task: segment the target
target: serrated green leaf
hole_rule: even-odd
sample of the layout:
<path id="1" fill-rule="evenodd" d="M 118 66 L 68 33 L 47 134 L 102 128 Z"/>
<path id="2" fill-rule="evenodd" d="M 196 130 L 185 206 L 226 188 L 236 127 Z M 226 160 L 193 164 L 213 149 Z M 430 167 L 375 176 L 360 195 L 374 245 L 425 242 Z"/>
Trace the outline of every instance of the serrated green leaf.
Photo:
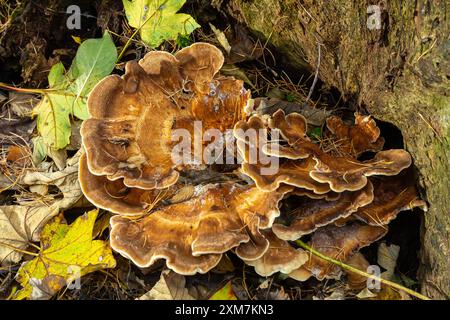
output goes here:
<path id="1" fill-rule="evenodd" d="M 64 224 L 61 215 L 45 226 L 41 234 L 41 250 L 36 258 L 23 264 L 18 271 L 16 278 L 23 288 L 15 294 L 14 299 L 48 299 L 68 284 L 84 275 L 100 269 L 111 268 L 115 267 L 116 263 L 109 246 L 108 242 L 92 239 L 92 234 L 96 218 L 98 214 L 98 210 L 93 210 L 76 219 L 71 225 Z"/>
<path id="2" fill-rule="evenodd" d="M 61 62 L 52 67 L 48 77 L 50 88 L 44 96 L 40 103 L 33 112 L 37 117 L 37 128 L 46 145 L 57 150 L 65 148 L 70 142 L 71 129 L 70 120 L 71 115 L 85 121 L 89 116 L 87 109 L 87 99 L 88 95 L 95 85 L 104 77 L 110 74 L 114 68 L 117 57 L 117 52 L 114 44 L 109 34 L 105 33 L 103 37 L 99 39 L 89 39 L 83 42 L 80 46 L 68 72 L 64 74 L 64 67 Z"/>
<path id="3" fill-rule="evenodd" d="M 124 7 L 129 24 L 133 27 L 139 29 L 141 38 L 144 42 L 153 47 L 158 47 L 164 40 L 176 40 L 179 35 L 187 35 L 200 26 L 189 14 L 177 13 L 187 0 L 123 0 Z"/>

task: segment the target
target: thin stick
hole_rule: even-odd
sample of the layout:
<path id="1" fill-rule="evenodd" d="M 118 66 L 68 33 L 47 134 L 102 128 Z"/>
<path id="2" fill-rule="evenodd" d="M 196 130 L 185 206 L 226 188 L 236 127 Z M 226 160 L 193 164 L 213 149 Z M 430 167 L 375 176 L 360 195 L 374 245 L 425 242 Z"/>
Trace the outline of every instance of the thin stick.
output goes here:
<path id="1" fill-rule="evenodd" d="M 405 292 L 419 299 L 424 300 L 431 300 L 431 299 L 423 295 L 396 283 L 365 272 L 346 264 L 342 262 L 331 258 L 319 252 L 306 244 L 300 240 L 296 240 L 295 243 L 306 250 L 318 257 L 326 261 L 339 266 L 345 269 L 367 278 L 373 279 L 382 283 L 386 285 L 397 289 Z"/>
<path id="2" fill-rule="evenodd" d="M 316 70 L 313 82 L 307 97 L 303 105 L 305 107 L 310 99 L 312 95 L 316 84 L 318 79 L 319 72 L 321 60 L 321 43 L 319 42 L 317 42 L 318 46 L 318 59 L 317 63 Z"/>

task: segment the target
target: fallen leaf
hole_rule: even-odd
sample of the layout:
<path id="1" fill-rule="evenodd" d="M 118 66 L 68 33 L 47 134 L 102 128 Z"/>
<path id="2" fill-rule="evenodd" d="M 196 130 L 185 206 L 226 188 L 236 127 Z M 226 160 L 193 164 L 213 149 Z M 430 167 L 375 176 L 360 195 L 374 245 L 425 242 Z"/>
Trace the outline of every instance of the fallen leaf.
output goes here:
<path id="1" fill-rule="evenodd" d="M 45 158 L 47 154 L 47 146 L 46 146 L 42 137 L 38 136 L 39 137 L 35 137 L 32 139 L 33 147 L 32 162 L 36 165 L 40 164 Z"/>
<path id="2" fill-rule="evenodd" d="M 187 0 L 123 0 L 123 3 L 127 19 L 130 25 L 135 28 L 140 29 L 140 34 L 142 41 L 154 48 L 158 47 L 164 40 L 176 40 L 179 34 L 184 35 L 189 34 L 200 26 L 189 14 L 177 13 Z"/>
<path id="3" fill-rule="evenodd" d="M 376 299 L 379 300 L 411 300 L 411 297 L 406 293 L 400 290 L 397 290 L 392 288 L 388 286 L 382 286 L 381 290 L 377 295 Z"/>
<path id="4" fill-rule="evenodd" d="M 22 145 L 26 142 L 31 141 L 31 137 L 36 126 L 36 122 L 32 119 L 30 117 L 32 109 L 39 101 L 36 97 L 36 95 L 24 94 L 22 93 L 10 92 L 8 97 L 1 107 L 0 114 L 0 145 L 11 145 L 18 144 Z"/>
<path id="5" fill-rule="evenodd" d="M 220 44 L 224 49 L 227 53 L 229 55 L 231 51 L 231 47 L 224 33 L 218 29 L 213 25 L 210 22 L 209 25 L 216 37 Z"/>
<path id="6" fill-rule="evenodd" d="M 388 246 L 385 242 L 381 242 L 378 248 L 377 256 L 377 260 L 378 264 L 386 270 L 382 275 L 383 278 L 390 280 L 394 274 L 395 269 L 400 250 L 399 246 L 393 244 Z"/>
<path id="7" fill-rule="evenodd" d="M 345 300 L 345 291 L 341 288 L 337 288 L 328 296 L 323 299 L 325 300 Z"/>
<path id="8" fill-rule="evenodd" d="M 231 26 L 226 28 L 224 32 L 226 38 L 229 43 L 231 50 L 226 58 L 226 63 L 233 64 L 242 62 L 247 61 L 251 61 L 259 58 L 263 55 L 264 49 L 263 44 L 259 40 L 255 41 L 249 30 L 246 27 L 239 23 L 236 23 Z"/>
<path id="9" fill-rule="evenodd" d="M 185 277 L 170 270 L 165 270 L 161 272 L 160 280 L 155 284 L 151 290 L 140 297 L 136 300 L 193 300 L 193 297 L 189 295 L 187 288 L 185 287 L 186 283 Z"/>
<path id="10" fill-rule="evenodd" d="M 92 239 L 92 233 L 95 221 L 98 214 L 98 209 L 89 212 L 78 218 L 70 225 L 62 223 L 62 218 L 58 217 L 44 227 L 41 236 L 41 249 L 37 256 L 32 260 L 22 264 L 15 279 L 24 287 L 15 294 L 14 299 L 48 299 L 68 284 L 86 274 L 102 269 L 115 267 L 116 263 L 109 246 L 108 242 Z"/>
<path id="11" fill-rule="evenodd" d="M 260 289 L 268 289 L 272 281 L 272 279 L 266 279 L 257 287 Z"/>
<path id="12" fill-rule="evenodd" d="M 17 164 L 23 166 L 23 165 L 27 166 L 28 161 L 29 163 L 30 148 L 26 146 L 23 146 L 13 145 L 8 147 L 6 160 Z"/>
<path id="13" fill-rule="evenodd" d="M 409 288 L 413 287 L 413 286 L 418 284 L 418 282 L 403 274 L 400 274 L 400 278 L 404 285 Z"/>
<path id="14" fill-rule="evenodd" d="M 67 158 L 67 153 L 65 149 L 60 149 L 58 150 L 47 145 L 44 141 L 43 137 L 39 136 L 32 139 L 33 145 L 33 149 L 32 160 L 35 166 L 38 166 L 47 156 L 53 160 L 56 166 L 59 170 L 63 170 L 66 166 Z"/>
<path id="15" fill-rule="evenodd" d="M 66 148 L 66 150 L 70 150 L 75 151 L 80 149 L 82 145 L 82 140 L 80 131 L 81 125 L 83 121 L 72 120 L 71 129 L 71 134 L 70 143 Z"/>
<path id="16" fill-rule="evenodd" d="M 23 254 L 21 251 L 26 250 L 30 241 L 39 241 L 40 237 L 40 231 L 45 224 L 47 222 L 61 211 L 70 207 L 74 204 L 83 196 L 78 181 L 78 162 L 79 154 L 68 160 L 68 165 L 63 171 L 51 172 L 29 172 L 23 177 L 19 183 L 23 186 L 53 186 L 57 187 L 56 194 L 46 196 L 46 201 L 43 201 L 38 198 L 32 201 L 18 200 L 18 205 L 12 205 L 0 206 L 0 264 L 5 265 L 20 261 Z"/>
<path id="17" fill-rule="evenodd" d="M 71 36 L 75 43 L 79 44 L 83 43 L 82 42 L 81 38 L 77 36 L 71 35 Z"/>
<path id="18" fill-rule="evenodd" d="M 93 237 L 95 238 L 101 235 L 105 230 L 109 228 L 109 222 L 112 215 L 110 212 L 105 212 L 98 218 L 94 226 L 93 233 Z"/>
<path id="19" fill-rule="evenodd" d="M 372 292 L 366 287 L 360 292 L 356 295 L 357 298 L 362 300 L 366 299 L 370 299 L 378 297 L 377 296 L 377 294 Z"/>
<path id="20" fill-rule="evenodd" d="M 228 256 L 227 254 L 223 255 L 220 261 L 217 266 L 213 269 L 210 271 L 215 273 L 222 274 L 227 273 L 235 271 L 235 268 L 232 262 Z"/>
<path id="21" fill-rule="evenodd" d="M 38 97 L 34 94 L 10 91 L 12 92 L 9 92 L 8 107 L 11 113 L 19 117 L 29 117 L 31 114 L 33 108 L 39 101 Z"/>
<path id="22" fill-rule="evenodd" d="M 401 280 L 394 273 L 400 251 L 400 247 L 394 244 L 390 245 L 386 245 L 386 242 L 381 242 L 378 248 L 377 259 L 378 264 L 387 270 L 381 274 L 382 278 L 396 282 L 401 284 Z M 381 290 L 378 292 L 372 292 L 367 288 L 360 292 L 357 296 L 360 299 L 385 300 L 411 300 L 410 296 L 406 293 L 400 290 L 395 289 L 387 285 L 381 284 Z"/>
<path id="23" fill-rule="evenodd" d="M 232 288 L 232 284 L 230 280 L 228 283 L 211 296 L 209 300 L 237 300 Z"/>
<path id="24" fill-rule="evenodd" d="M 47 146 L 46 154 L 53 160 L 56 166 L 59 170 L 63 170 L 66 166 L 67 162 L 67 153 L 65 149 L 57 149 L 50 147 Z"/>
<path id="25" fill-rule="evenodd" d="M 258 291 L 256 297 L 257 299 L 272 300 L 290 300 L 290 298 L 288 294 L 287 294 L 282 286 L 274 285 L 273 283 L 266 289 Z"/>

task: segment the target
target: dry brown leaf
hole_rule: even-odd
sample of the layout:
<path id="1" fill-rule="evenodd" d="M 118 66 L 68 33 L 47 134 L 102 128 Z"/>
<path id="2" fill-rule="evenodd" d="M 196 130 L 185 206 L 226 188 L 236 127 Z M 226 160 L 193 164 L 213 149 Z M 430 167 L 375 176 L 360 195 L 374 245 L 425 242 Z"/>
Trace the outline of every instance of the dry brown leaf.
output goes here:
<path id="1" fill-rule="evenodd" d="M 393 244 L 388 246 L 384 241 L 378 246 L 377 259 L 378 264 L 386 270 L 381 276 L 386 279 L 391 279 L 394 274 L 395 269 L 400 250 L 399 246 Z"/>
<path id="2" fill-rule="evenodd" d="M 162 271 L 160 279 L 154 286 L 151 290 L 140 297 L 136 300 L 195 300 L 192 296 L 189 295 L 188 290 L 185 286 L 186 282 L 185 277 L 172 271 L 168 270 Z"/>
<path id="3" fill-rule="evenodd" d="M 44 197 L 47 200 L 35 200 L 29 201 L 19 200 L 17 205 L 0 206 L 0 265 L 6 265 L 20 261 L 23 254 L 20 251 L 27 249 L 29 242 L 35 241 L 39 241 L 40 231 L 47 221 L 56 215 L 62 210 L 69 208 L 83 196 L 78 181 L 78 155 L 76 155 L 68 162 L 68 166 L 62 171 L 52 172 L 29 172 L 21 179 L 20 184 L 24 186 L 41 187 L 52 185 L 57 187 L 60 193 L 53 197 L 49 196 Z"/>
<path id="4" fill-rule="evenodd" d="M 227 53 L 229 55 L 231 51 L 231 47 L 224 33 L 218 29 L 213 25 L 210 22 L 209 24 L 210 28 L 211 28 L 220 44 L 224 49 Z"/>

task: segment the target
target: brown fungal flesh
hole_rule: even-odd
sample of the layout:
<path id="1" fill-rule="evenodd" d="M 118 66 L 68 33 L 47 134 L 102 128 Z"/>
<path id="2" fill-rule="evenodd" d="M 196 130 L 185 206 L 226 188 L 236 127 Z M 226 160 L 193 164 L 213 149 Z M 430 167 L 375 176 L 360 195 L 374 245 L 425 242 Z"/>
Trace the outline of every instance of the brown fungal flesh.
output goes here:
<path id="1" fill-rule="evenodd" d="M 397 216 L 400 211 L 413 209 L 415 207 L 421 207 L 426 209 L 426 203 L 418 198 L 418 193 L 411 178 L 411 172 L 404 172 L 406 173 L 399 176 L 389 177 L 375 177 L 371 180 L 374 186 L 374 200 L 369 204 L 358 209 L 354 214 L 355 217 L 368 224 L 376 226 L 381 225 L 386 225 Z"/>
<path id="2" fill-rule="evenodd" d="M 331 201 L 324 199 L 319 199 L 315 200 L 304 198 L 302 203 L 300 203 L 294 211 L 283 215 L 289 221 L 288 225 L 276 223 L 272 226 L 272 230 L 280 239 L 293 241 L 298 239 L 302 236 L 313 232 L 320 227 L 330 224 L 340 218 L 344 218 L 350 215 L 361 207 L 367 205 L 373 201 L 373 185 L 369 182 L 363 189 L 353 192 L 344 192 L 337 200 Z"/>
<path id="3" fill-rule="evenodd" d="M 280 239 L 272 232 L 266 229 L 263 233 L 265 237 L 269 242 L 269 248 L 261 258 L 251 261 L 244 260 L 247 264 L 254 267 L 256 272 L 257 273 L 262 276 L 269 276 L 277 272 L 288 274 L 300 268 L 308 259 L 309 255 L 301 249 L 297 249 L 293 247 L 286 241 Z"/>
<path id="4" fill-rule="evenodd" d="M 93 204 L 98 207 L 109 211 L 116 214 L 127 215 L 141 215 L 147 213 L 159 205 L 162 201 L 169 202 L 176 202 L 181 193 L 185 188 L 180 185 L 173 185 L 164 189 L 152 189 L 150 190 L 128 187 L 123 183 L 123 179 L 119 179 L 112 181 L 105 176 L 96 176 L 89 171 L 87 163 L 86 154 L 82 154 L 80 158 L 79 171 L 79 183 L 85 197 Z"/>
<path id="5" fill-rule="evenodd" d="M 220 50 L 209 44 L 199 43 L 181 50 L 174 56 L 164 52 L 150 52 L 139 63 L 127 62 L 125 75 L 121 77 L 114 75 L 106 77 L 94 88 L 89 97 L 88 107 L 91 117 L 82 124 L 81 133 L 87 156 L 89 171 L 96 175 L 105 175 L 111 180 L 123 179 L 125 186 L 146 189 L 163 189 L 175 184 L 180 176 L 172 157 L 174 141 L 172 141 L 174 129 L 190 129 L 196 119 L 206 125 L 205 130 L 210 126 L 220 130 L 231 129 L 236 121 L 240 120 L 245 114 L 244 109 L 250 96 L 249 92 L 243 88 L 243 81 L 224 77 L 214 78 L 223 63 L 223 56 Z M 185 123 L 185 128 L 179 125 Z"/>
<path id="6" fill-rule="evenodd" d="M 341 155 L 347 155 L 356 158 L 364 152 L 368 151 L 377 152 L 382 150 L 384 143 L 384 138 L 380 136 L 380 131 L 375 122 L 370 116 L 366 116 L 356 113 L 355 116 L 355 123 L 353 126 L 349 126 L 344 123 L 341 118 L 335 116 L 329 117 L 326 121 L 327 127 L 333 135 L 335 145 Z"/>
<path id="7" fill-rule="evenodd" d="M 311 177 L 310 172 L 314 170 L 315 162 L 312 158 L 294 161 L 288 160 L 280 162 L 277 172 L 273 174 L 262 174 L 262 166 L 251 164 L 244 162 L 241 166 L 241 171 L 252 179 L 261 190 L 271 191 L 275 190 L 282 185 L 286 184 L 309 190 L 316 194 L 322 195 L 330 192 L 331 190 L 329 184 L 319 182 Z"/>
<path id="8" fill-rule="evenodd" d="M 383 237 L 387 232 L 387 228 L 367 225 L 357 222 L 340 227 L 329 225 L 318 230 L 313 234 L 309 245 L 314 249 L 326 256 L 339 261 L 346 261 L 361 248 L 367 246 Z M 319 280 L 326 278 L 340 279 L 342 272 L 339 267 L 311 254 L 309 259 L 302 267 L 309 271 Z"/>
<path id="9" fill-rule="evenodd" d="M 361 290 L 367 286 L 367 277 L 358 274 L 349 270 L 345 270 L 347 277 L 347 285 L 350 289 L 355 290 Z M 361 271 L 366 272 L 369 266 L 370 266 L 369 262 L 365 259 L 364 255 L 358 252 L 344 262 L 348 265 Z"/>
<path id="10" fill-rule="evenodd" d="M 192 198 L 183 202 L 168 205 L 154 211 L 149 215 L 136 219 L 120 216 L 113 217 L 111 221 L 111 246 L 117 251 L 129 258 L 141 267 L 149 266 L 159 259 L 165 259 L 168 267 L 177 272 L 183 274 L 205 273 L 215 266 L 220 259 L 221 254 L 233 248 L 242 259 L 251 260 L 260 258 L 268 249 L 268 240 L 260 233 L 259 228 L 269 228 L 279 214 L 278 203 L 292 189 L 288 188 L 275 192 L 267 193 L 250 186 L 242 187 L 231 184 L 211 184 L 204 186 L 197 186 Z"/>
<path id="11" fill-rule="evenodd" d="M 359 190 L 365 186 L 367 182 L 367 177 L 375 175 L 382 175 L 389 176 L 396 175 L 411 165 L 411 157 L 405 150 L 395 149 L 378 152 L 373 159 L 362 162 L 360 162 L 352 158 L 342 157 L 336 157 L 324 152 L 305 135 L 306 121 L 303 116 L 292 114 L 286 116 L 282 110 L 278 110 L 268 122 L 271 129 L 280 131 L 282 137 L 288 142 L 288 146 L 280 145 L 274 148 L 275 143 L 271 142 L 263 147 L 263 152 L 269 155 L 282 157 L 290 159 L 304 159 L 309 156 L 313 158 L 316 163 L 313 170 L 311 170 L 310 175 L 316 181 L 322 183 L 328 183 L 332 191 L 338 192 Z M 294 128 L 302 128 L 300 133 L 295 133 Z"/>

